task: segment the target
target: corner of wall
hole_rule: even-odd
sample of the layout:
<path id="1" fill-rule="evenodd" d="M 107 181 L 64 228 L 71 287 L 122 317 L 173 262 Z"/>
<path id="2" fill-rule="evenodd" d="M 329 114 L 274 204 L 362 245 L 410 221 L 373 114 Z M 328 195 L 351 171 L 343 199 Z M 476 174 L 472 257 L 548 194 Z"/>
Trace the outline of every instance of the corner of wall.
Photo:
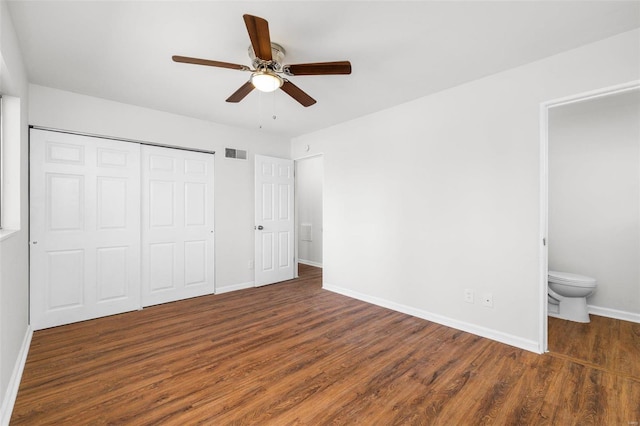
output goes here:
<path id="1" fill-rule="evenodd" d="M 15 363 L 7 389 L 2 398 L 0 408 L 0 426 L 8 426 L 16 399 L 21 379 L 24 369 L 33 334 L 31 327 L 27 327 L 27 328 L 20 351 Z"/>

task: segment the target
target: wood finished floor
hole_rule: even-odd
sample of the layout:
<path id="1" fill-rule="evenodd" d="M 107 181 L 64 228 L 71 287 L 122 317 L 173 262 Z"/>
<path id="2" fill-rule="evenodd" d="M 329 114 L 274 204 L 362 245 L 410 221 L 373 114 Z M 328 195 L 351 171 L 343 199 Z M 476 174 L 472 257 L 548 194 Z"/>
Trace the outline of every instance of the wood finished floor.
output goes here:
<path id="1" fill-rule="evenodd" d="M 580 323 L 549 317 L 548 330 L 548 349 L 555 355 L 580 360 L 585 364 L 592 365 L 617 374 L 640 379 L 640 324 L 590 314 L 591 323 Z"/>
<path id="2" fill-rule="evenodd" d="M 10 424 L 55 425 L 117 424 L 154 425 L 228 424 L 289 425 L 357 424 L 370 425 L 468 425 L 488 424 L 511 425 L 636 425 L 640 418 L 640 378 L 559 356 L 539 355 L 322 290 L 319 270 L 303 266 L 300 279 L 280 284 L 165 304 L 130 313 L 35 332 Z"/>

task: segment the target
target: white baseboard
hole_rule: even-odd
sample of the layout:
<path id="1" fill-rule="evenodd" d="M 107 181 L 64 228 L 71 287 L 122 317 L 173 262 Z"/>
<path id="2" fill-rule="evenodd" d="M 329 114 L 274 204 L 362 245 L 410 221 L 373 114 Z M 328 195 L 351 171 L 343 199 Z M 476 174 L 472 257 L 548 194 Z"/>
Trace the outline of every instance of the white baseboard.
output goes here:
<path id="1" fill-rule="evenodd" d="M 17 359 L 5 394 L 2 403 L 0 413 L 0 425 L 4 426 L 8 426 L 17 396 L 20 383 L 26 362 L 33 334 L 32 326 L 28 326 Z"/>
<path id="2" fill-rule="evenodd" d="M 322 263 L 320 263 L 308 260 L 298 259 L 298 263 L 299 263 L 310 266 L 321 268 L 323 267 Z"/>
<path id="3" fill-rule="evenodd" d="M 636 313 L 629 312 L 606 308 L 590 305 L 588 305 L 588 310 L 590 314 L 622 320 L 631 322 L 640 323 L 640 314 Z"/>
<path id="4" fill-rule="evenodd" d="M 330 291 L 403 313 L 466 332 L 500 342 L 505 344 L 539 354 L 543 353 L 537 341 L 529 340 L 495 330 L 432 313 L 426 311 L 357 292 L 324 282 L 323 288 Z"/>
<path id="5" fill-rule="evenodd" d="M 256 282 L 253 281 L 249 282 L 237 284 L 221 287 L 216 287 L 215 292 L 215 294 L 221 294 L 234 291 L 255 287 L 255 283 Z"/>

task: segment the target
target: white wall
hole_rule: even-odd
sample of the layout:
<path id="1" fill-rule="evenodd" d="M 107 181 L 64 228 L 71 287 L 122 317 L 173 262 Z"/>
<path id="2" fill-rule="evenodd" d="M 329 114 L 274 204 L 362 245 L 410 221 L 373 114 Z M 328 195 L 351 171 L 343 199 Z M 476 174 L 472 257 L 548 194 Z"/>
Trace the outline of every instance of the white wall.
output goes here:
<path id="1" fill-rule="evenodd" d="M 549 117 L 549 268 L 596 277 L 599 289 L 588 300 L 589 305 L 636 315 L 640 320 L 640 91 L 622 94 L 550 109 Z"/>
<path id="2" fill-rule="evenodd" d="M 207 150 L 215 150 L 215 244 L 216 292 L 245 287 L 253 284 L 253 270 L 249 269 L 249 263 L 254 257 L 254 207 L 253 154 L 259 154 L 285 158 L 290 158 L 289 141 L 263 132 L 240 129 L 200 120 L 49 88 L 35 85 L 30 85 L 29 122 L 33 125 L 143 141 L 180 147 L 186 147 Z M 250 157 L 245 161 L 224 158 L 224 147 L 247 149 Z"/>
<path id="3" fill-rule="evenodd" d="M 298 230 L 297 234 L 298 258 L 300 262 L 314 266 L 322 267 L 322 228 L 323 224 L 322 211 L 322 197 L 323 163 L 321 155 L 296 161 L 296 199 Z M 310 235 L 306 235 L 305 226 L 310 226 Z"/>
<path id="4" fill-rule="evenodd" d="M 17 391 L 19 370 L 31 335 L 28 325 L 28 254 L 27 250 L 28 226 L 27 197 L 28 182 L 27 177 L 27 142 L 28 138 L 27 123 L 28 89 L 27 78 L 13 26 L 4 0 L 0 0 L 0 93 L 4 95 L 4 121 L 2 125 L 4 150 L 3 157 L 3 223 L 12 230 L 0 230 L 0 423 L 8 422 L 8 417 Z"/>
<path id="5" fill-rule="evenodd" d="M 294 159 L 318 152 L 324 154 L 324 287 L 535 351 L 542 351 L 541 277 L 540 268 L 540 102 L 640 79 L 640 31 L 636 30 L 457 87 L 295 139 L 292 145 Z M 482 307 L 478 300 L 485 291 L 493 294 L 493 308 Z M 467 287 L 476 291 L 476 304 L 464 303 L 463 292 Z"/>

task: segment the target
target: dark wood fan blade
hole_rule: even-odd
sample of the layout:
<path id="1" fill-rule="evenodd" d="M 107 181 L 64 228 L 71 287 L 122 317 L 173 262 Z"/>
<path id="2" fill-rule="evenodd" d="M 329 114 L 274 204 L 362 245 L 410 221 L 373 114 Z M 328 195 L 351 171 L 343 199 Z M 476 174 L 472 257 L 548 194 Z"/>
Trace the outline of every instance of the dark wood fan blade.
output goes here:
<path id="1" fill-rule="evenodd" d="M 306 93 L 286 79 L 281 87 L 281 89 L 305 107 L 308 107 L 316 103 L 316 100 L 311 97 Z"/>
<path id="2" fill-rule="evenodd" d="M 243 85 L 235 92 L 228 98 L 227 97 L 226 102 L 235 103 L 237 103 L 244 99 L 254 88 L 253 84 L 249 81 Z"/>
<path id="3" fill-rule="evenodd" d="M 286 73 L 297 76 L 302 75 L 338 75 L 351 74 L 351 63 L 348 61 L 337 61 L 335 62 L 313 63 L 285 65 L 284 70 Z"/>
<path id="4" fill-rule="evenodd" d="M 240 70 L 249 70 L 250 68 L 244 65 L 210 60 L 189 57 L 173 55 L 172 57 L 173 61 L 177 62 L 209 66 L 225 68 Z"/>
<path id="5" fill-rule="evenodd" d="M 253 49 L 257 57 L 268 62 L 272 60 L 272 56 L 270 36 L 268 23 L 265 19 L 246 14 L 243 16 Z"/>

